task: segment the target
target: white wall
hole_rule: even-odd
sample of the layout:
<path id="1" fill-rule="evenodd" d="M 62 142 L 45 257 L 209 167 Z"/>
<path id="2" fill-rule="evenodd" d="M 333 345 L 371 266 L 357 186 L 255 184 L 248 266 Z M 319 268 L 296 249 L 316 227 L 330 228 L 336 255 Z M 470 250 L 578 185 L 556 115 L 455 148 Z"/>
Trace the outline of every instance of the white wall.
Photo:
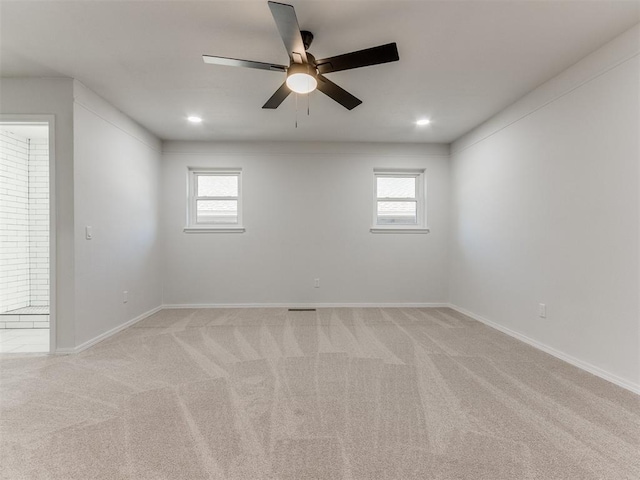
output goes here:
<path id="1" fill-rule="evenodd" d="M 163 145 L 163 169 L 162 194 L 164 257 L 164 304 L 230 304 L 415 303 L 448 302 L 449 165 L 447 145 L 427 145 L 276 143 L 226 144 L 222 143 L 168 142 Z M 188 234 L 183 232 L 186 216 L 186 176 L 188 166 L 241 167 L 243 172 L 245 234 Z M 373 172 L 374 167 L 426 168 L 429 234 L 371 234 Z M 321 278 L 321 288 L 313 288 L 314 278 Z"/>
<path id="2" fill-rule="evenodd" d="M 56 277 L 55 299 L 52 304 L 56 310 L 56 344 L 59 349 L 75 347 L 74 254 L 73 222 L 74 218 L 73 189 L 73 80 L 69 78 L 0 78 L 0 114 L 15 121 L 17 115 L 53 115 L 55 119 L 55 135 L 51 141 L 55 147 L 52 157 L 55 162 L 55 183 L 54 187 L 56 204 L 55 208 L 56 228 L 56 236 L 53 240 L 55 249 Z"/>
<path id="3" fill-rule="evenodd" d="M 640 390 L 639 229 L 640 90 L 638 26 L 586 58 L 452 145 L 452 234 L 451 303 L 551 349 L 582 366 L 636 390 Z M 547 319 L 538 318 L 538 303 L 547 304 Z"/>
<path id="4" fill-rule="evenodd" d="M 158 139 L 81 84 L 77 80 L 74 84 L 75 231 L 76 313 L 76 345 L 80 345 L 161 305 L 162 299 L 160 242 L 158 237 L 159 225 L 160 143 Z M 85 226 L 92 226 L 93 239 L 85 240 Z M 123 291 L 129 292 L 128 303 L 123 303 Z"/>

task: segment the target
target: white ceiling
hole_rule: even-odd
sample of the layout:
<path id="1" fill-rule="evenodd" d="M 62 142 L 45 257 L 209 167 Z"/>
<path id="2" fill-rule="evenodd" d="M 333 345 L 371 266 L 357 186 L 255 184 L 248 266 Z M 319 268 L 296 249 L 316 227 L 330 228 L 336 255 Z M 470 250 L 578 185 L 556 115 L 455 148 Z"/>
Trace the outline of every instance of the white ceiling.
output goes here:
<path id="1" fill-rule="evenodd" d="M 202 140 L 268 140 L 450 142 L 573 63 L 640 21 L 640 1 L 481 1 L 293 1 L 302 28 L 312 31 L 316 37 L 310 50 L 318 59 L 395 41 L 401 54 L 399 62 L 330 74 L 326 76 L 365 102 L 350 112 L 317 91 L 310 96 L 310 116 L 306 117 L 306 98 L 301 97 L 298 106 L 298 129 L 294 128 L 296 113 L 293 95 L 276 111 L 260 108 L 284 80 L 282 73 L 203 64 L 201 54 L 207 54 L 286 64 L 288 59 L 265 1 L 59 1 L 0 1 L 0 75 L 5 76 L 70 76 L 76 78 L 163 139 Z M 205 122 L 197 126 L 186 123 L 186 115 L 201 115 Z M 431 117 L 432 125 L 420 128 L 413 123 L 420 117 Z"/>
<path id="2" fill-rule="evenodd" d="M 9 132 L 26 139 L 48 139 L 48 124 L 20 123 L 0 123 L 0 131 Z"/>

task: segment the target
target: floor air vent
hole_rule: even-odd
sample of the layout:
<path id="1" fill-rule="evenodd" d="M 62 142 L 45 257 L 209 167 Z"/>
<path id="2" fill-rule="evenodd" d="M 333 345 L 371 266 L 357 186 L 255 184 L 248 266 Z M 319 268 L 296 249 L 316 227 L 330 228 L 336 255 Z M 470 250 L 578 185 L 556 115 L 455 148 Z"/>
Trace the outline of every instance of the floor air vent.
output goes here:
<path id="1" fill-rule="evenodd" d="M 288 311 L 293 312 L 303 312 L 316 311 L 316 309 L 314 308 L 289 308 Z"/>

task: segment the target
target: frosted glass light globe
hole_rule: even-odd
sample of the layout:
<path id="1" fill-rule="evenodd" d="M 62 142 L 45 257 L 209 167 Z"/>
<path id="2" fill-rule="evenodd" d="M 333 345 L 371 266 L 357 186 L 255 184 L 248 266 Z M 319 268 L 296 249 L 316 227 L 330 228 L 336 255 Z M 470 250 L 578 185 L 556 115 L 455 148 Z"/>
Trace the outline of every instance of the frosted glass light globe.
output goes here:
<path id="1" fill-rule="evenodd" d="M 286 83 L 289 88 L 295 93 L 304 94 L 309 93 L 313 91 L 317 88 L 317 80 L 313 76 L 306 73 L 293 73 L 287 77 Z"/>

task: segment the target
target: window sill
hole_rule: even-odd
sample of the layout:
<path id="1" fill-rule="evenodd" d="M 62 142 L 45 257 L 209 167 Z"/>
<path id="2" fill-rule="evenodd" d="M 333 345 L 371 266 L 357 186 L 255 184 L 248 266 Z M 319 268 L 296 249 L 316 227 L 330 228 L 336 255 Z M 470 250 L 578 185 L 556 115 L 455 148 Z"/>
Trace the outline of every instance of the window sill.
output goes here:
<path id="1" fill-rule="evenodd" d="M 186 233 L 244 233 L 246 228 L 242 227 L 186 227 L 182 230 Z"/>
<path id="2" fill-rule="evenodd" d="M 381 233 L 385 234 L 396 233 L 407 234 L 405 233 L 414 234 L 426 234 L 430 233 L 430 228 L 412 228 L 390 227 L 373 227 L 369 229 L 371 233 Z"/>

